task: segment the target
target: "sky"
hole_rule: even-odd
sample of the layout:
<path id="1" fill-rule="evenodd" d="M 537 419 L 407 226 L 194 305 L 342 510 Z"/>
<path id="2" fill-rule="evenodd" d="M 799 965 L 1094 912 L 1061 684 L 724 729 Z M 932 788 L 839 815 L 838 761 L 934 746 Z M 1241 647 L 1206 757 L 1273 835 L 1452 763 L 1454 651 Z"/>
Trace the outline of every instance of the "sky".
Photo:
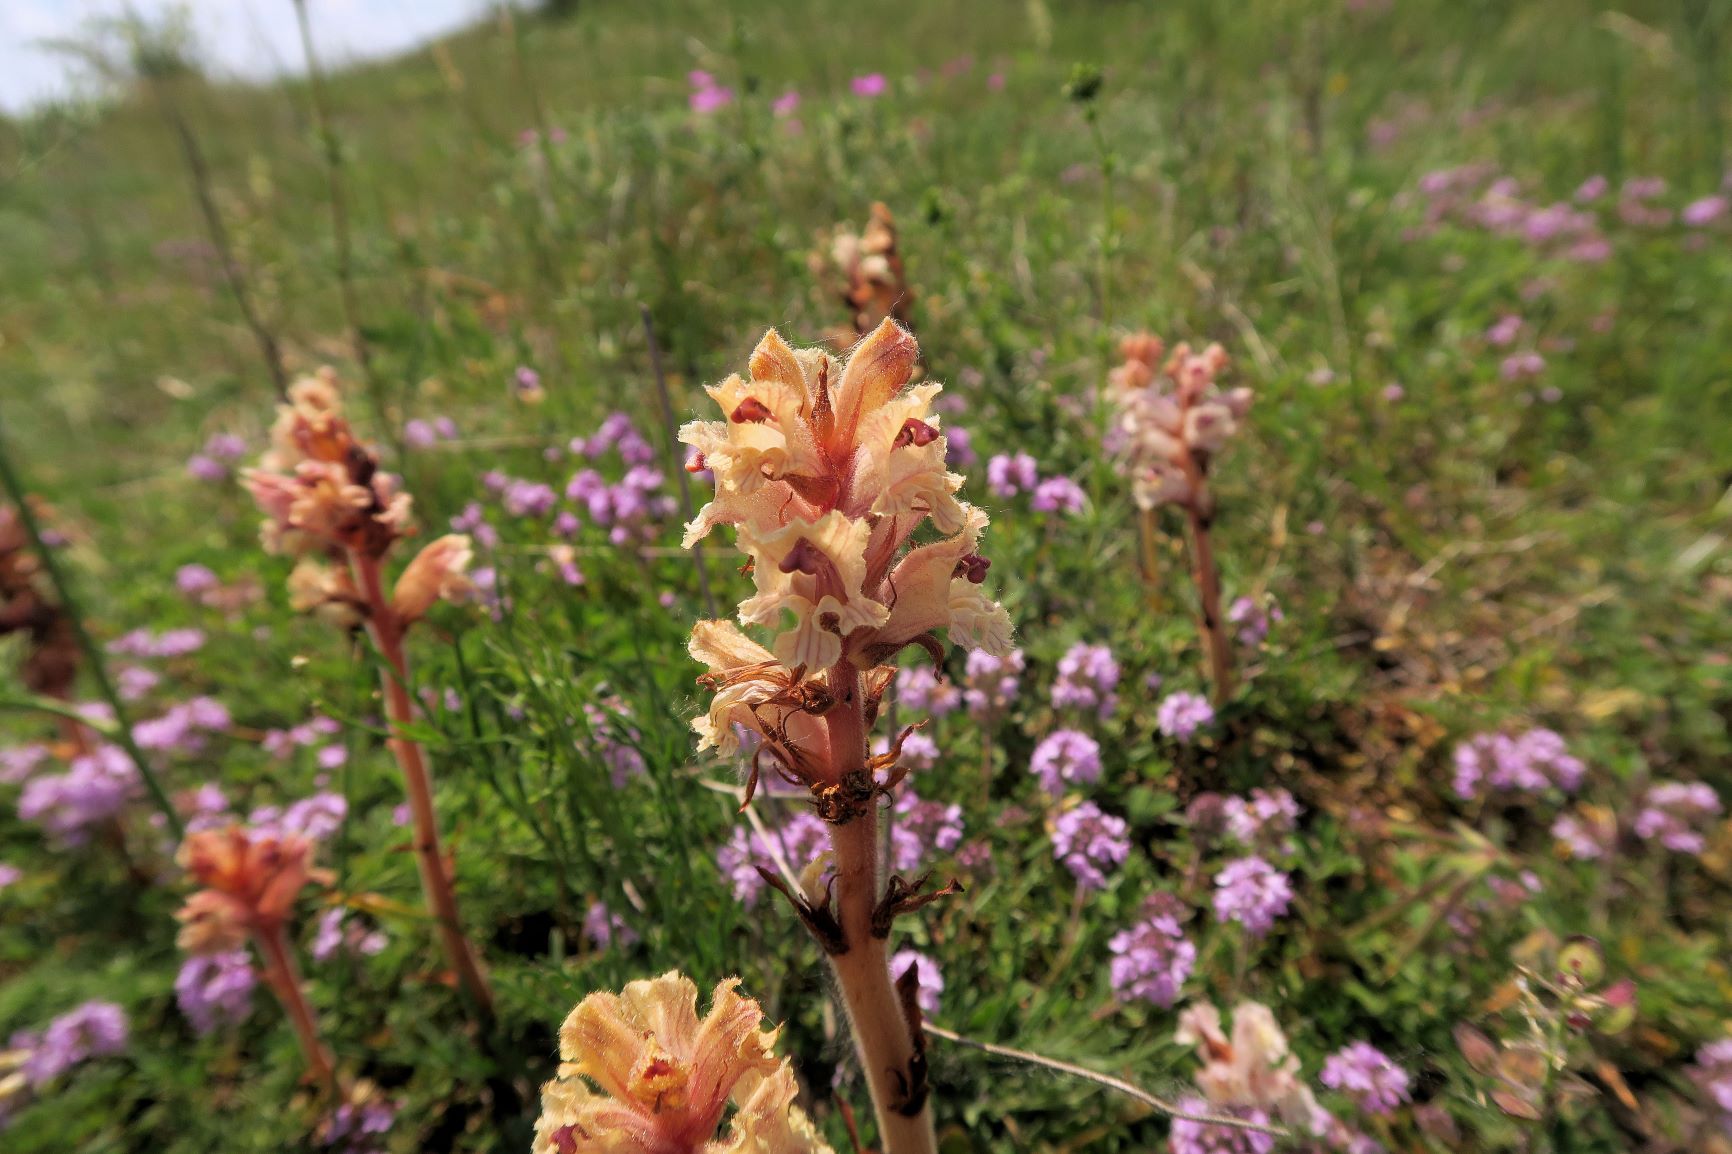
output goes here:
<path id="1" fill-rule="evenodd" d="M 292 0 L 130 0 L 32 0 L 0 0 L 0 110 L 16 113 L 42 101 L 71 93 L 75 66 L 39 45 L 40 40 L 77 36 L 88 17 L 122 15 L 129 6 L 148 21 L 178 7 L 190 11 L 208 69 L 219 75 L 259 78 L 303 69 L 304 63 Z M 473 21 L 492 5 L 488 0 L 309 0 L 315 43 L 323 64 L 331 67 L 343 61 L 398 52 Z"/>

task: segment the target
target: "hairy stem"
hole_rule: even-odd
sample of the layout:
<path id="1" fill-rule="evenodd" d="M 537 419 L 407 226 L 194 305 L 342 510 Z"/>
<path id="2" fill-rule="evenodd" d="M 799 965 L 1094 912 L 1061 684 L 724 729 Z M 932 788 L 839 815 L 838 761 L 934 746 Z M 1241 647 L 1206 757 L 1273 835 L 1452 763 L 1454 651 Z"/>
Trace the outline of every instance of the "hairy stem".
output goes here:
<path id="1" fill-rule="evenodd" d="M 1158 613 L 1161 608 L 1160 584 L 1159 531 L 1157 513 L 1153 508 L 1139 510 L 1139 537 L 1142 573 L 1148 604 L 1151 611 Z"/>
<path id="2" fill-rule="evenodd" d="M 294 1030 L 311 1074 L 321 1086 L 334 1093 L 336 1086 L 335 1068 L 330 1054 L 321 1041 L 313 1011 L 305 998 L 301 975 L 281 925 L 268 929 L 260 929 L 255 934 L 255 941 L 264 962 L 263 976 L 279 1000 Z"/>
<path id="3" fill-rule="evenodd" d="M 845 949 L 830 958 L 873 1100 L 884 1154 L 931 1154 L 937 1147 L 927 1100 L 924 1055 L 903 1010 L 889 971 L 887 938 L 874 934 L 874 914 L 881 897 L 877 805 L 875 797 L 861 814 L 830 828 L 837 869 L 834 892 Z M 830 688 L 838 701 L 827 717 L 832 768 L 841 775 L 864 770 L 868 753 L 859 671 L 845 658 L 830 669 Z"/>
<path id="4" fill-rule="evenodd" d="M 369 606 L 369 631 L 387 667 L 380 672 L 386 710 L 393 734 L 388 744 L 401 769 L 412 817 L 414 853 L 428 906 L 434 917 L 447 958 L 461 987 L 485 1022 L 494 1018 L 494 1001 L 490 986 L 463 930 L 453 886 L 441 851 L 429 769 L 420 743 L 400 734 L 413 721 L 413 707 L 408 689 L 408 668 L 403 644 L 403 625 L 384 594 L 378 561 L 357 556 L 354 560 L 363 595 Z"/>
<path id="5" fill-rule="evenodd" d="M 1213 702 L 1218 709 L 1230 698 L 1234 685 L 1233 660 L 1221 611 L 1220 579 L 1213 552 L 1211 531 L 1212 517 L 1198 508 L 1208 497 L 1199 489 L 1187 509 L 1191 529 L 1193 573 L 1199 596 L 1200 627 L 1211 670 Z"/>

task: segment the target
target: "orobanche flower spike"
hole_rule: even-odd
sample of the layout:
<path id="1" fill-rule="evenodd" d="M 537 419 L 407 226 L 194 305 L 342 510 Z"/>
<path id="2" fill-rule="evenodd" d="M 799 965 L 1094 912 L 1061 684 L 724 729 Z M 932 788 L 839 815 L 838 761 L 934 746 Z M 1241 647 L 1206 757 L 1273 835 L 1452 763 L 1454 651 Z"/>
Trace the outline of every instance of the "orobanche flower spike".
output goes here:
<path id="1" fill-rule="evenodd" d="M 383 562 L 396 543 L 410 534 L 410 498 L 382 468 L 375 452 L 356 437 L 345 415 L 336 374 L 326 369 L 294 383 L 272 429 L 270 451 L 242 478 L 266 517 L 260 536 L 267 551 L 287 553 L 300 558 L 288 582 L 292 606 L 350 630 L 365 627 L 383 661 L 381 684 L 389 720 L 399 734 L 414 721 L 405 638 L 410 628 L 439 601 L 461 601 L 474 591 L 466 571 L 473 554 L 469 537 L 451 534 L 430 542 L 409 562 L 387 594 Z M 450 869 L 442 856 L 429 767 L 418 742 L 395 735 L 389 744 L 402 772 L 415 832 L 414 847 L 425 894 L 449 962 L 461 986 L 482 1018 L 493 1017 L 493 994 L 480 961 L 462 930 Z"/>
<path id="2" fill-rule="evenodd" d="M 719 525 L 733 525 L 756 589 L 739 607 L 740 622 L 769 632 L 767 647 L 729 621 L 703 621 L 694 628 L 690 652 L 710 670 L 701 680 L 715 691 L 709 711 L 694 721 L 701 747 L 737 753 L 736 726 L 757 733 L 782 774 L 810 789 L 819 816 L 829 823 L 836 866 L 834 883 L 789 896 L 835 968 L 889 1154 L 933 1149 L 923 1042 L 912 994 L 892 987 L 886 945 L 895 916 L 931 901 L 920 879 L 882 878 L 878 832 L 879 802 L 899 781 L 900 736 L 885 755 L 869 756 L 867 735 L 894 669 L 884 663 L 912 644 L 941 659 L 940 630 L 952 641 L 1004 657 L 1011 651 L 1011 619 L 982 586 L 990 562 L 978 551 L 987 518 L 955 497 L 964 479 L 946 470 L 944 438 L 929 408 L 941 385 L 910 385 L 919 354 L 913 335 L 887 319 L 841 360 L 817 349 L 794 350 L 771 330 L 751 355 L 749 381 L 734 376 L 709 389 L 725 419 L 687 425 L 680 437 L 698 450 L 692 466 L 714 471 L 717 495 L 687 530 L 688 546 Z"/>
<path id="3" fill-rule="evenodd" d="M 682 974 L 671 972 L 655 979 L 634 981 L 619 995 L 594 992 L 576 1006 L 560 1028 L 560 1077 L 545 1084 L 532 1154 L 834 1154 L 794 1102 L 798 1088 L 787 1060 L 774 1056 L 775 1030 L 762 1030 L 759 1003 L 736 992 L 737 979 L 724 980 L 714 990 L 708 1015 L 698 1018 L 696 986 Z M 716 1134 L 730 1103 L 735 1107 L 726 1137 Z"/>

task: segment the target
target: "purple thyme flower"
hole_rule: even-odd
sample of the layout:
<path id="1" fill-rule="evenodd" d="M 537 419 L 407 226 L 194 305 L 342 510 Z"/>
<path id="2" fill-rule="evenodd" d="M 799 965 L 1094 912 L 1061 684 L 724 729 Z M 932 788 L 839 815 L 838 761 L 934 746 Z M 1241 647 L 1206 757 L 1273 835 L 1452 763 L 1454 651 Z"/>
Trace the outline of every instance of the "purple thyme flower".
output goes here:
<path id="1" fill-rule="evenodd" d="M 340 1154 L 372 1154 L 383 1149 L 381 1137 L 392 1128 L 397 1108 L 391 1101 L 381 1098 L 359 1103 L 347 1102 L 335 1109 L 326 1119 L 319 1133 L 320 1145 L 338 1150 Z"/>
<path id="2" fill-rule="evenodd" d="M 117 1054 L 125 1049 L 129 1035 L 127 1015 L 120 1006 L 111 1002 L 92 1000 L 53 1019 L 31 1050 L 22 1067 L 28 1083 L 34 1088 L 41 1087 L 77 1065 L 92 1058 Z"/>
<path id="3" fill-rule="evenodd" d="M 316 924 L 315 936 L 309 951 L 316 962 L 324 963 L 329 961 L 341 951 L 356 955 L 369 956 L 377 955 L 387 947 L 389 938 L 381 928 L 370 929 L 358 918 L 349 921 L 346 909 L 332 908 L 321 915 Z"/>
<path id="4" fill-rule="evenodd" d="M 693 112 L 702 115 L 708 115 L 731 103 L 735 97 L 732 89 L 718 84 L 710 73 L 702 70 L 693 70 L 687 74 L 691 89 L 688 98 L 688 105 Z"/>
<path id="5" fill-rule="evenodd" d="M 874 72 L 854 77 L 851 81 L 851 90 L 854 95 L 869 99 L 878 97 L 887 90 L 888 84 L 886 77 L 882 74 Z"/>
<path id="6" fill-rule="evenodd" d="M 439 438 L 434 426 L 426 420 L 418 418 L 407 421 L 403 431 L 403 441 L 408 448 L 425 449 L 436 445 Z"/>
<path id="7" fill-rule="evenodd" d="M 945 429 L 946 465 L 955 469 L 964 469 L 972 467 L 978 460 L 978 455 L 972 447 L 972 436 L 967 429 L 952 425 Z"/>
<path id="8" fill-rule="evenodd" d="M 969 714 L 977 720 L 986 720 L 1000 715 L 1007 710 L 1020 691 L 1020 675 L 1025 667 L 1025 659 L 1021 649 L 1013 649 L 1007 657 L 1000 658 L 981 650 L 970 650 L 965 662 L 966 687 L 964 697 Z"/>
<path id="9" fill-rule="evenodd" d="M 49 748 L 39 743 L 30 744 L 0 749 L 0 784 L 16 785 L 25 781 L 50 754 Z"/>
<path id="10" fill-rule="evenodd" d="M 1686 205 L 1679 217 L 1686 226 L 1697 228 L 1705 227 L 1725 217 L 1732 205 L 1726 196 L 1714 195 L 1696 200 Z"/>
<path id="11" fill-rule="evenodd" d="M 243 948 L 211 955 L 193 955 L 184 960 L 175 982 L 176 1003 L 197 1034 L 206 1035 L 224 1026 L 244 1021 L 251 1013 L 253 992 L 257 981 L 248 950 Z"/>
<path id="12" fill-rule="evenodd" d="M 1550 729 L 1534 729 L 1516 736 L 1500 732 L 1477 735 L 1457 746 L 1454 755 L 1454 790 L 1460 798 L 1469 799 L 1476 797 L 1482 785 L 1492 790 L 1535 793 L 1554 786 L 1568 794 L 1578 789 L 1586 768 L 1579 759 L 1569 755 L 1562 738 Z"/>
<path id="13" fill-rule="evenodd" d="M 1067 784 L 1088 784 L 1098 780 L 1101 772 L 1100 746 L 1092 737 L 1078 730 L 1057 730 L 1040 741 L 1031 757 L 1030 769 L 1048 794 L 1056 797 L 1062 794 Z"/>
<path id="14" fill-rule="evenodd" d="M 608 766 L 610 783 L 614 789 L 622 789 L 632 780 L 643 775 L 647 770 L 646 762 L 635 744 L 641 740 L 641 732 L 627 722 L 631 713 L 629 705 L 616 695 L 608 695 L 599 703 L 585 702 L 583 709 L 590 728 L 591 743 L 585 747 Z"/>
<path id="15" fill-rule="evenodd" d="M 1184 1118 L 1175 1118 L 1172 1124 L 1169 1142 L 1170 1154 L 1270 1154 L 1275 1149 L 1277 1140 L 1273 1135 L 1251 1130 L 1192 1121 Z M 1229 1115 L 1260 1124 L 1268 1124 L 1272 1121 L 1266 1112 L 1257 1108 L 1216 1106 L 1200 1096 L 1193 1094 L 1180 1099 L 1177 1104 L 1182 1112 L 1193 1115 Z"/>
<path id="16" fill-rule="evenodd" d="M 921 664 L 901 668 L 896 675 L 896 700 L 899 706 L 915 714 L 926 714 L 934 718 L 945 716 L 959 707 L 962 701 L 962 691 L 950 680 L 941 678 L 938 671 L 929 665 Z"/>
<path id="17" fill-rule="evenodd" d="M 1580 814 L 1566 813 L 1558 816 L 1551 829 L 1551 834 L 1568 852 L 1570 857 L 1577 860 L 1598 860 L 1610 851 L 1617 838 L 1616 818 L 1603 821 L 1587 813 Z"/>
<path id="18" fill-rule="evenodd" d="M 106 745 L 73 760 L 64 774 L 34 776 L 24 787 L 16 807 L 20 819 L 42 825 L 47 832 L 63 845 L 74 846 L 85 843 L 90 829 L 116 817 L 140 787 L 131 759 L 116 747 Z"/>
<path id="19" fill-rule="evenodd" d="M 325 840 L 339 829 L 347 816 L 347 801 L 340 793 L 318 792 L 306 798 L 295 801 L 285 808 L 274 806 L 257 807 L 249 814 L 248 823 L 257 835 L 276 838 L 292 835 L 302 836 L 316 842 Z"/>
<path id="20" fill-rule="evenodd" d="M 176 572 L 176 587 L 181 594 L 188 597 L 197 598 L 220 587 L 220 580 L 211 569 L 201 564 L 194 563 L 181 566 Z"/>
<path id="21" fill-rule="evenodd" d="M 1650 786 L 1644 795 L 1633 825 L 1634 832 L 1644 840 L 1657 840 L 1668 850 L 1697 856 L 1706 848 L 1706 840 L 1699 828 L 1721 812 L 1721 802 L 1712 787 L 1700 782 L 1661 782 Z"/>
<path id="22" fill-rule="evenodd" d="M 1195 963 L 1196 949 L 1186 938 L 1174 912 L 1168 908 L 1172 903 L 1152 900 L 1144 908 L 1144 920 L 1114 936 L 1108 945 L 1114 955 L 1109 966 L 1113 990 L 1121 997 L 1141 999 L 1165 1009 L 1174 1004 Z"/>
<path id="23" fill-rule="evenodd" d="M 951 852 L 960 844 L 964 830 L 961 807 L 955 804 L 920 799 L 911 788 L 904 787 L 894 806 L 894 821 L 891 829 L 893 869 L 908 874 L 918 869 L 931 852 Z"/>
<path id="24" fill-rule="evenodd" d="M 606 904 L 598 900 L 592 903 L 585 915 L 584 932 L 594 947 L 599 950 L 607 949 L 617 942 L 624 949 L 639 941 L 638 933 L 634 932 L 621 916 L 611 911 Z"/>
<path id="25" fill-rule="evenodd" d="M 889 960 L 889 969 L 894 978 L 900 979 L 912 965 L 918 964 L 916 1001 L 923 1015 L 931 1016 L 939 1012 L 940 998 L 945 986 L 941 969 L 929 955 L 910 949 L 903 949 L 895 952 Z"/>
<path id="26" fill-rule="evenodd" d="M 1092 802 L 1084 802 L 1060 813 L 1054 821 L 1052 836 L 1054 855 L 1076 878 L 1080 890 L 1104 889 L 1107 879 L 1102 867 L 1115 870 L 1128 856 L 1130 849 L 1127 823 L 1122 819 L 1104 812 Z"/>
<path id="27" fill-rule="evenodd" d="M 1283 620 L 1284 616 L 1279 608 L 1270 601 L 1266 605 L 1260 605 L 1248 597 L 1239 597 L 1231 604 L 1226 615 L 1229 623 L 1238 627 L 1237 637 L 1238 643 L 1248 649 L 1255 649 L 1261 646 L 1267 637 L 1272 623 Z M 1400 399 L 1399 386 L 1390 386 L 1398 391 L 1393 399 Z"/>
<path id="28" fill-rule="evenodd" d="M 1159 705 L 1156 718 L 1157 728 L 1164 734 L 1178 741 L 1188 743 L 1199 728 L 1211 724 L 1215 717 L 1213 709 L 1206 698 L 1199 694 L 1181 691 L 1168 695 Z"/>
<path id="29" fill-rule="evenodd" d="M 1082 512 L 1087 502 L 1087 497 L 1081 486 L 1069 477 L 1055 476 L 1040 481 L 1034 491 L 1030 506 L 1036 511 L 1046 513 L 1062 513 L 1073 516 Z"/>
<path id="30" fill-rule="evenodd" d="M 1364 1112 L 1375 1115 L 1388 1115 L 1410 1097 L 1410 1075 L 1378 1049 L 1363 1041 L 1356 1041 L 1336 1052 L 1326 1060 L 1320 1075 L 1322 1085 L 1351 1095 Z"/>
<path id="31" fill-rule="evenodd" d="M 1008 499 L 1035 488 L 1038 483 L 1038 465 L 1034 458 L 1025 452 L 1018 451 L 1015 455 L 997 454 L 988 461 L 987 472 L 989 489 L 995 496 Z"/>
<path id="32" fill-rule="evenodd" d="M 1518 314 L 1505 314 L 1486 331 L 1485 338 L 1490 345 L 1500 348 L 1512 345 L 1523 329 L 1524 323 L 1523 318 Z"/>
<path id="33" fill-rule="evenodd" d="M 1055 709 L 1094 710 L 1101 719 L 1107 719 L 1116 708 L 1118 700 L 1115 690 L 1120 677 L 1120 670 L 1109 646 L 1079 643 L 1071 647 L 1057 664 L 1057 676 L 1051 690 L 1051 700 Z"/>
<path id="34" fill-rule="evenodd" d="M 717 850 L 717 866 L 730 883 L 735 898 L 748 908 L 754 907 L 765 885 L 756 867 L 774 869 L 776 855 L 768 845 L 748 828 L 736 827 L 729 841 Z M 792 817 L 779 829 L 771 828 L 768 833 L 775 841 L 775 849 L 791 869 L 798 872 L 816 860 L 829 846 L 829 833 L 827 825 L 812 812 L 799 812 Z"/>
<path id="35" fill-rule="evenodd" d="M 1500 373 L 1504 380 L 1514 382 L 1535 378 L 1542 374 L 1546 365 L 1544 358 L 1537 352 L 1529 351 L 1510 355 L 1501 362 Z"/>
<path id="36" fill-rule="evenodd" d="M 1705 1044 L 1697 1051 L 1693 1067 L 1688 1072 L 1689 1077 L 1697 1084 L 1719 1113 L 1721 1125 L 1728 1133 L 1732 1133 L 1732 1037 Z"/>
<path id="37" fill-rule="evenodd" d="M 1256 787 L 1247 798 L 1229 797 L 1223 803 L 1223 814 L 1227 832 L 1246 846 L 1253 846 L 1264 840 L 1278 841 L 1294 830 L 1301 809 L 1289 791 L 1282 789 L 1267 790 Z"/>
<path id="38" fill-rule="evenodd" d="M 0 891 L 4 890 L 17 882 L 24 876 L 19 868 L 8 863 L 0 862 Z"/>
<path id="39" fill-rule="evenodd" d="M 1260 937 L 1269 930 L 1277 919 L 1286 913 L 1293 894 L 1288 876 L 1255 855 L 1229 862 L 1215 878 L 1214 909 L 1219 920 L 1240 922 L 1251 936 Z"/>

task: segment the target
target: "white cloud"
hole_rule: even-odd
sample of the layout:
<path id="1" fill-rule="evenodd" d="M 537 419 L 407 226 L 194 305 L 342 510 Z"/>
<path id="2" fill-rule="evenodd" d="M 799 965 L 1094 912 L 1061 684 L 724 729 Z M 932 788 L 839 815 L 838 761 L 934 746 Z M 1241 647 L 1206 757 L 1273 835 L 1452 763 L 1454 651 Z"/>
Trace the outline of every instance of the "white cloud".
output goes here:
<path id="1" fill-rule="evenodd" d="M 205 58 L 213 73 L 259 79 L 304 66 L 293 0 L 132 0 L 130 7 L 148 20 L 180 7 L 190 12 Z M 43 39 L 77 37 L 88 17 L 122 15 L 130 6 L 123 0 L 0 0 L 0 109 L 16 111 L 48 98 L 68 93 L 74 66 L 41 46 Z M 492 6 L 488 0 L 309 0 L 316 47 L 325 65 L 402 51 L 470 22 Z"/>

